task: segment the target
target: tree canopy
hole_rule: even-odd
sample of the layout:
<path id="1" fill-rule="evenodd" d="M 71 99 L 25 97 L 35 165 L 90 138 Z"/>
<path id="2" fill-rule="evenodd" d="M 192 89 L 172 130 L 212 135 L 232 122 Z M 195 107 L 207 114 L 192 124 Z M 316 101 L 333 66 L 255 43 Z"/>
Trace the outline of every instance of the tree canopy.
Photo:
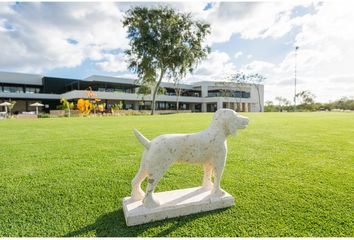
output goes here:
<path id="1" fill-rule="evenodd" d="M 136 7 L 127 11 L 123 21 L 123 25 L 128 28 L 128 34 L 130 49 L 125 51 L 129 59 L 129 68 L 138 75 L 139 84 L 154 83 L 155 87 L 153 92 L 152 111 L 154 115 L 156 93 L 163 78 L 178 79 L 183 78 L 188 72 L 192 72 L 197 64 L 206 57 L 210 50 L 208 46 L 204 44 L 206 37 L 210 32 L 210 25 L 201 21 L 194 21 L 190 13 L 181 13 L 171 8 L 165 7 L 150 8 L 142 7 Z"/>

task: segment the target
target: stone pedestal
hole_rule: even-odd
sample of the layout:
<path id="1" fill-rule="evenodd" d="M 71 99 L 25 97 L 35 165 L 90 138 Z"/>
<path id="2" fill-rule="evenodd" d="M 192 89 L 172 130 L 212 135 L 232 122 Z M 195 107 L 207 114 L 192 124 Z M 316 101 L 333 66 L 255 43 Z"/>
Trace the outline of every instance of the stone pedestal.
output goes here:
<path id="1" fill-rule="evenodd" d="M 137 225 L 175 217 L 182 216 L 224 208 L 234 206 L 234 199 L 230 194 L 226 193 L 221 197 L 211 197 L 210 191 L 202 189 L 202 187 L 192 188 L 163 192 L 155 193 L 155 198 L 160 202 L 160 206 L 153 208 L 144 208 L 141 201 L 132 202 L 130 197 L 123 198 L 123 210 L 127 226 Z"/>

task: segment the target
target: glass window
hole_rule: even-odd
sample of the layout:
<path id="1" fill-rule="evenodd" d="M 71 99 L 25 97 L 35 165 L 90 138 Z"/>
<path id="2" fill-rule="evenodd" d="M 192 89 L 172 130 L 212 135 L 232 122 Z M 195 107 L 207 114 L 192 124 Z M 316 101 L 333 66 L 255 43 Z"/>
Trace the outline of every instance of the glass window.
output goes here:
<path id="1" fill-rule="evenodd" d="M 238 98 L 242 97 L 242 95 L 241 91 L 236 91 L 234 95 L 234 96 Z"/>
<path id="2" fill-rule="evenodd" d="M 125 104 L 125 109 L 133 109 L 133 105 L 128 103 Z"/>
<path id="3" fill-rule="evenodd" d="M 25 93 L 39 93 L 40 92 L 40 88 L 30 87 L 26 87 L 25 91 L 27 92 Z"/>
<path id="4" fill-rule="evenodd" d="M 8 86 L 4 86 L 4 88 L 3 92 L 8 93 L 23 93 L 23 87 Z"/>
<path id="5" fill-rule="evenodd" d="M 242 98 L 250 98 L 250 92 L 242 92 Z"/>

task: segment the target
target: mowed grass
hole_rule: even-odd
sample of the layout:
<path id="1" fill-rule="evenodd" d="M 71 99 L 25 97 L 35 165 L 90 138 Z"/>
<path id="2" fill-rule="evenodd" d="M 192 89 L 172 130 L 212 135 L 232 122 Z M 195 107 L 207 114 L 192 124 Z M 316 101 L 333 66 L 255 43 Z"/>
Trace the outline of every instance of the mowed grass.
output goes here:
<path id="1" fill-rule="evenodd" d="M 138 169 L 143 148 L 132 134 L 132 129 L 137 128 L 150 139 L 164 133 L 187 133 L 200 131 L 208 126 L 212 117 L 211 113 L 156 116 L 139 116 L 41 119 L 33 120 L 0 120 L 0 236 L 160 236 L 197 236 L 201 237 L 224 236 L 258 236 L 314 236 L 318 237 L 353 236 L 354 196 L 354 113 L 246 113 L 250 120 L 249 127 L 228 140 L 228 158 L 222 181 L 222 187 L 234 196 L 237 205 L 231 208 L 162 221 L 133 227 L 126 227 L 122 207 L 121 199 L 131 193 L 130 183 Z M 202 168 L 196 165 L 174 164 L 165 175 L 157 187 L 157 192 L 201 185 Z"/>

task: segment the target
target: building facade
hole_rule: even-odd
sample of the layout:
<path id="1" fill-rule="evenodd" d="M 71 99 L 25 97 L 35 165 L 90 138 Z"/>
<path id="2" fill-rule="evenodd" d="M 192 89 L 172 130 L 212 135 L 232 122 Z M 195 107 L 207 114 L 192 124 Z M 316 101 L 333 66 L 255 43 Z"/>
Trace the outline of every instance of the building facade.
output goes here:
<path id="1" fill-rule="evenodd" d="M 134 79 L 103 76 L 93 75 L 84 79 L 79 79 L 59 78 L 33 74 L 16 73 L 6 72 L 0 72 L 0 102 L 12 100 L 17 102 L 12 110 L 15 114 L 21 112 L 34 111 L 35 108 L 29 105 L 35 102 L 40 102 L 45 105 L 41 110 L 46 112 L 56 109 L 60 103 L 60 99 L 64 98 L 73 101 L 82 98 L 87 99 L 87 92 L 90 88 L 96 95 L 95 97 L 106 103 L 106 106 L 122 102 L 124 109 L 149 110 L 151 106 L 152 95 L 146 95 L 138 94 L 139 86 Z M 156 110 L 175 110 L 178 101 L 180 110 L 189 110 L 193 112 L 213 112 L 220 108 L 228 108 L 233 109 L 239 112 L 256 112 L 263 111 L 264 93 L 264 89 L 263 85 L 246 85 L 238 86 L 223 82 L 216 82 L 204 81 L 188 84 L 179 84 L 178 88 L 181 96 L 176 96 L 176 89 L 173 83 L 163 82 L 160 84 L 165 90 L 163 94 L 156 95 Z"/>

